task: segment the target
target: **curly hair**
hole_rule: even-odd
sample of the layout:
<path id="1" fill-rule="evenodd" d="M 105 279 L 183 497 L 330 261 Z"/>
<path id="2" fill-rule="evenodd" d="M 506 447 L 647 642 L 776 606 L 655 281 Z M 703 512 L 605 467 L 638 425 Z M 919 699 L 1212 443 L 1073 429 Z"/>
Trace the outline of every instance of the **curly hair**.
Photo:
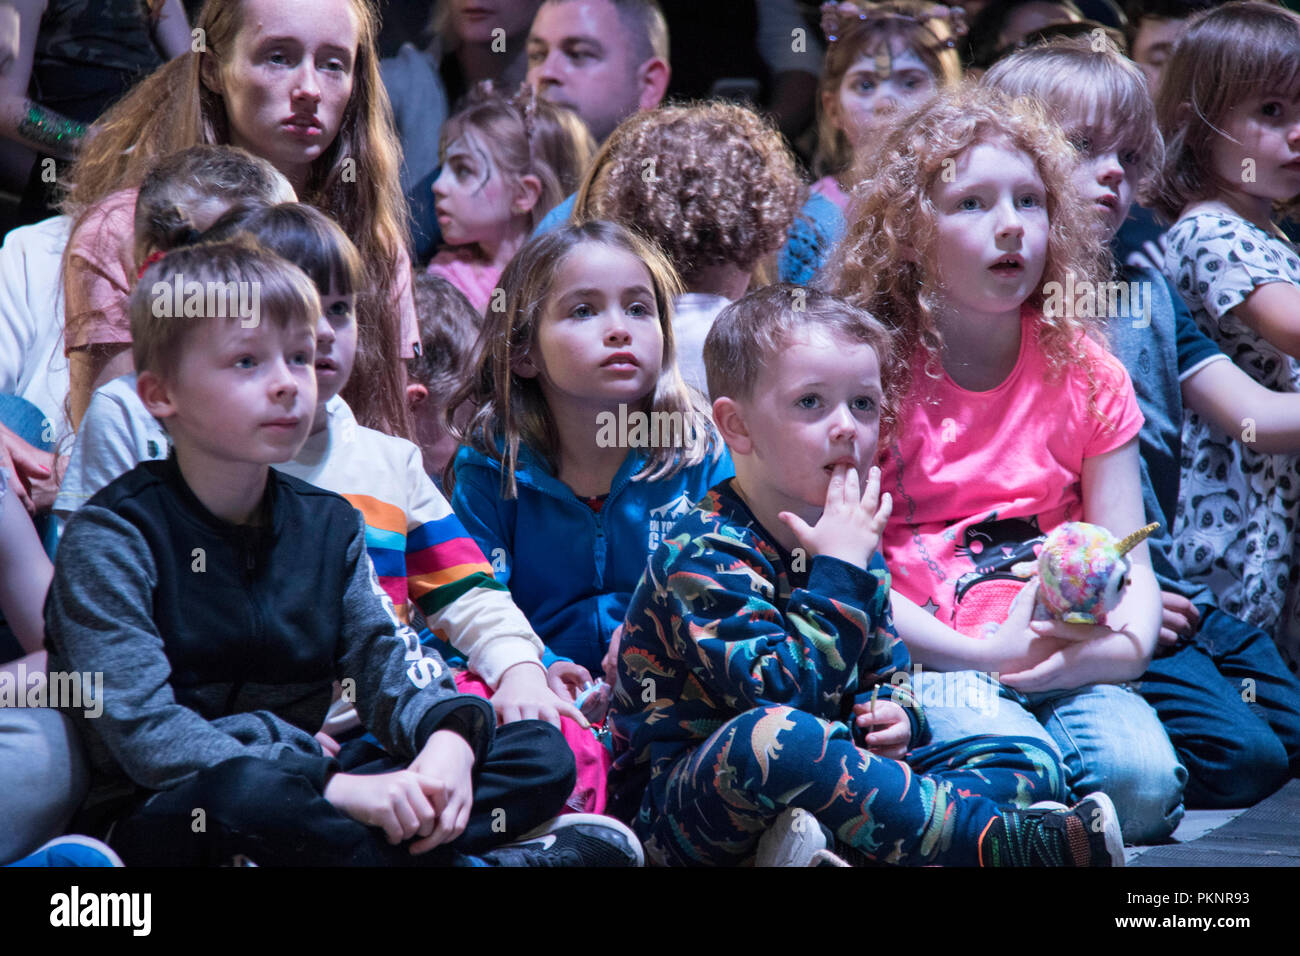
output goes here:
<path id="1" fill-rule="evenodd" d="M 672 322 L 672 304 L 682 287 L 671 265 L 655 245 L 621 224 L 596 220 L 567 224 L 529 240 L 509 263 L 500 280 L 505 293 L 505 309 L 486 311 L 470 364 L 474 377 L 448 399 L 446 407 L 456 409 L 467 402 L 474 411 L 463 429 L 449 421 L 448 428 L 459 441 L 502 464 L 502 498 L 509 500 L 517 496 L 515 475 L 521 443 L 558 472 L 560 444 L 558 430 L 537 379 L 516 374 L 515 364 L 533 350 L 561 268 L 576 248 L 589 243 L 609 245 L 641 259 L 650 275 L 663 339 L 663 357 L 656 387 L 642 401 L 639 411 L 679 416 L 685 435 L 704 436 L 708 440 L 650 448 L 647 462 L 633 480 L 659 480 L 721 451 L 721 444 L 702 401 L 686 386 L 677 368 Z M 455 479 L 449 465 L 445 479 L 449 491 Z"/>
<path id="2" fill-rule="evenodd" d="M 944 300 L 934 257 L 938 213 L 929 195 L 939 179 L 965 152 L 985 142 L 1003 142 L 1032 158 L 1045 187 L 1049 227 L 1045 267 L 1039 288 L 1025 302 L 1042 312 L 1049 282 L 1065 283 L 1072 272 L 1076 281 L 1099 282 L 1110 274 L 1112 260 L 1095 229 L 1095 217 L 1071 182 L 1076 156 L 1059 128 L 1049 120 L 1035 99 L 1011 99 L 1000 91 L 972 85 L 940 94 L 889 133 L 879 151 L 865 164 L 854 190 L 853 218 L 821 284 L 835 295 L 869 312 L 895 333 L 896 353 L 905 364 L 888 377 L 886 409 L 902 410 L 902 400 L 914 386 L 918 368 L 928 379 L 940 378 L 942 340 L 938 312 Z M 1094 394 L 1097 382 L 1085 348 L 1085 335 L 1103 344 L 1101 320 L 1077 316 L 1067 309 L 1062 315 L 1041 315 L 1036 338 L 1054 377 L 1071 365 L 1084 365 Z M 897 426 L 891 417 L 881 428 Z"/>
<path id="3" fill-rule="evenodd" d="M 804 194 L 793 155 L 776 129 L 751 109 L 721 100 L 645 110 L 624 121 L 611 135 L 593 163 L 576 200 L 574 220 L 605 219 L 636 229 L 659 246 L 688 285 L 703 268 L 727 263 L 751 272 L 760 259 L 779 248 L 799 209 Z"/>
<path id="4" fill-rule="evenodd" d="M 1227 136 L 1222 128 L 1230 113 L 1252 97 L 1276 93 L 1294 96 L 1300 85 L 1300 15 L 1276 5 L 1252 1 L 1227 4 L 1196 16 L 1178 39 L 1163 71 L 1155 103 L 1157 121 L 1167 143 L 1164 163 L 1151 204 L 1168 221 L 1176 220 L 1184 207 L 1234 187 L 1212 168 L 1214 144 Z M 1300 195 L 1275 203 L 1275 212 L 1281 216 L 1300 213 Z"/>

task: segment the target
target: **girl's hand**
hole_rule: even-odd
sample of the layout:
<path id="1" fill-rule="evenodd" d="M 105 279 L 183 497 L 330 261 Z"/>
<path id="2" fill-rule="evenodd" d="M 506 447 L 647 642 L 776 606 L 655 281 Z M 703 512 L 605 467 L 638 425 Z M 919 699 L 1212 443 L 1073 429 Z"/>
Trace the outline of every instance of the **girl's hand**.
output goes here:
<path id="1" fill-rule="evenodd" d="M 869 751 L 880 756 L 892 759 L 900 759 L 907 751 L 911 735 L 910 721 L 905 710 L 898 704 L 892 701 L 877 700 L 873 702 L 856 704 L 853 709 L 855 724 L 862 729 L 871 726 L 880 728 L 865 736 L 865 742 Z"/>
<path id="2" fill-rule="evenodd" d="M 1036 578 L 1018 592 L 1012 603 L 1006 620 L 999 626 L 989 633 L 985 649 L 989 670 L 1001 678 L 1002 673 L 1018 673 L 1035 667 L 1068 642 L 1053 634 L 1040 634 L 1035 625 L 1040 623 L 1049 625 L 1055 622 L 1036 622 L 1032 620 L 1035 608 L 1039 583 Z"/>
<path id="3" fill-rule="evenodd" d="M 0 468 L 7 470 L 11 478 L 9 488 L 28 513 L 32 515 L 51 506 L 58 485 L 47 482 L 54 476 L 55 455 L 36 448 L 0 423 Z"/>
<path id="4" fill-rule="evenodd" d="M 1158 636 L 1158 644 L 1166 646 L 1176 645 L 1181 637 L 1193 637 L 1200 628 L 1200 613 L 1188 598 L 1174 592 L 1162 591 L 1161 595 L 1163 610 L 1162 626 Z"/>
<path id="5" fill-rule="evenodd" d="M 318 732 L 314 735 L 316 740 L 320 744 L 325 755 L 332 757 L 337 757 L 341 748 L 337 741 L 323 730 Z"/>
<path id="6" fill-rule="evenodd" d="M 569 661 L 556 661 L 547 670 L 547 681 L 551 690 L 562 700 L 571 702 L 575 700 L 581 688 L 591 682 L 591 676 L 588 670 L 580 665 Z"/>
<path id="7" fill-rule="evenodd" d="M 549 684 L 548 673 L 531 663 L 524 662 L 509 668 L 502 677 L 491 700 L 499 722 L 503 724 L 525 719 L 541 719 L 560 729 L 560 716 L 566 716 L 587 727 L 586 717 L 573 705 L 570 695 L 559 696 Z"/>
<path id="8" fill-rule="evenodd" d="M 857 469 L 840 463 L 833 469 L 822 514 L 815 526 L 811 527 L 798 516 L 789 512 L 782 512 L 777 516 L 791 528 L 799 542 L 814 556 L 823 555 L 834 557 L 864 569 L 879 543 L 892 509 L 892 500 L 888 493 L 880 495 L 880 470 L 874 466 L 870 467 L 866 489 L 860 495 Z"/>

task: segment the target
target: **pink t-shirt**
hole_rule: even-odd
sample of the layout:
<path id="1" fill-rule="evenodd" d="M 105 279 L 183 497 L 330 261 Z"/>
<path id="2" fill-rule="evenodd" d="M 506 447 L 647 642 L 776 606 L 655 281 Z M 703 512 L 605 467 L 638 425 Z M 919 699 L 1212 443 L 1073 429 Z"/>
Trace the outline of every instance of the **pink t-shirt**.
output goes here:
<path id="1" fill-rule="evenodd" d="M 66 318 L 65 352 L 96 344 L 128 344 L 131 340 L 127 298 L 136 280 L 136 266 L 134 262 L 134 215 L 138 189 L 132 188 L 113 192 L 93 207 L 69 240 L 69 274 L 65 276 Z M 419 335 L 413 300 L 409 258 L 404 250 L 394 263 L 394 300 L 401 317 L 401 354 L 404 359 L 414 356 Z"/>
<path id="2" fill-rule="evenodd" d="M 469 247 L 444 248 L 434 256 L 427 269 L 428 273 L 445 279 L 463 293 L 479 314 L 485 313 L 493 293 L 499 284 L 503 269 L 478 260 Z"/>
<path id="3" fill-rule="evenodd" d="M 841 213 L 845 213 L 851 198 L 849 194 L 844 191 L 835 177 L 828 175 L 812 184 L 809 191 L 823 196 L 833 202 L 840 209 Z"/>
<path id="4" fill-rule="evenodd" d="M 1098 386 L 1096 409 L 1110 424 L 1099 421 L 1088 409 L 1088 375 L 1082 367 L 1070 367 L 1061 379 L 1047 382 L 1047 367 L 1034 335 L 1039 313 L 1023 310 L 1021 350 L 1013 371 L 998 387 L 981 393 L 960 388 L 946 373 L 937 381 L 918 375 L 904 404 L 896 442 L 881 451 L 882 491 L 891 492 L 894 508 L 881 545 L 897 590 L 949 626 L 973 636 L 982 636 L 984 623 L 1004 621 L 1011 600 L 1025 582 L 1009 574 L 1012 563 L 1033 558 L 1036 539 L 1064 521 L 1082 520 L 1082 461 L 1116 449 L 1137 435 L 1143 421 L 1129 376 L 1120 362 L 1090 340 L 1085 347 L 1095 363 Z"/>

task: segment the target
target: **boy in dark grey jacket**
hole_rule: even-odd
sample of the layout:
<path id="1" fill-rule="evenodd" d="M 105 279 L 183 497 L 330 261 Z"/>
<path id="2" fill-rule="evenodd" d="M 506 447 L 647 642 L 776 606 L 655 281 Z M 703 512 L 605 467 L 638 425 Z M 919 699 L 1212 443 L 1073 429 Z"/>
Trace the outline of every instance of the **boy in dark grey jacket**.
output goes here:
<path id="1" fill-rule="evenodd" d="M 634 837 L 602 819 L 570 816 L 547 827 L 547 839 L 524 837 L 561 810 L 574 784 L 574 760 L 561 734 L 543 721 L 520 721 L 498 729 L 488 701 L 458 692 L 446 664 L 397 619 L 366 554 L 363 519 L 344 499 L 268 468 L 293 456 L 306 438 L 315 409 L 314 330 L 322 311 L 311 282 L 295 267 L 249 243 L 229 241 L 174 252 L 146 270 L 129 303 L 140 398 L 166 424 L 175 446 L 173 458 L 140 464 L 94 496 L 67 526 L 45 610 L 50 670 L 103 674 L 102 715 L 66 709 L 86 745 L 94 778 L 79 824 L 103 832 L 127 864 L 217 864 L 241 855 L 263 865 L 499 864 L 504 865 L 629 864 L 641 861 Z M 313 736 L 329 708 L 336 679 L 384 750 L 357 740 L 330 757 Z"/>

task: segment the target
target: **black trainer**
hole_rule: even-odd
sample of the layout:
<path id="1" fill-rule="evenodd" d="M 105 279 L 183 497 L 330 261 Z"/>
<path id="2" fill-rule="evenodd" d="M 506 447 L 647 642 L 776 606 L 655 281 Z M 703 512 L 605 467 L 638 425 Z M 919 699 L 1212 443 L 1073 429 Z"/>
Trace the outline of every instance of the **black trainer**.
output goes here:
<path id="1" fill-rule="evenodd" d="M 638 839 L 630 829 L 613 818 L 595 814 L 567 814 L 556 818 L 516 842 L 496 848 L 481 855 L 478 859 L 490 866 L 519 867 L 639 867 L 644 865 L 643 851 Z"/>
<path id="2" fill-rule="evenodd" d="M 1112 802 L 1103 792 L 1095 792 L 1071 808 L 1049 804 L 1023 810 L 1007 809 L 991 823 L 980 843 L 979 857 L 981 866 L 1121 867 L 1125 865 L 1119 820 Z"/>

